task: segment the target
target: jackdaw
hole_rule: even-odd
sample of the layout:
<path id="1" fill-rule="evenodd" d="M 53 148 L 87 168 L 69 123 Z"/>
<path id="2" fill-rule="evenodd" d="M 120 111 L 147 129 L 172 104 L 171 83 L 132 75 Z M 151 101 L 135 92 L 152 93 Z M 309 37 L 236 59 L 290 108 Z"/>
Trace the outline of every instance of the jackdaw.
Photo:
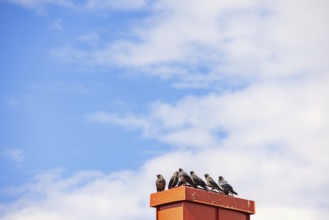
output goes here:
<path id="1" fill-rule="evenodd" d="M 178 182 L 178 180 L 179 172 L 177 171 L 175 171 L 172 176 L 170 180 L 168 185 L 168 189 L 170 189 L 176 186 Z"/>
<path id="2" fill-rule="evenodd" d="M 206 173 L 204 176 L 205 176 L 206 180 L 208 186 L 211 187 L 211 191 L 213 191 L 215 189 L 219 191 L 219 192 L 223 192 L 222 191 L 218 185 L 209 174 Z"/>
<path id="3" fill-rule="evenodd" d="M 189 175 L 181 168 L 179 168 L 179 178 L 181 182 L 183 182 L 187 183 L 192 186 L 195 187 L 196 187 L 193 181 Z"/>
<path id="4" fill-rule="evenodd" d="M 233 194 L 237 195 L 239 194 L 234 191 L 232 186 L 225 180 L 223 176 L 219 176 L 218 183 L 220 187 L 221 187 L 223 191 L 226 195 Z"/>
<path id="5" fill-rule="evenodd" d="M 204 189 L 208 191 L 208 189 L 205 182 L 199 177 L 196 175 L 194 171 L 190 171 L 190 176 L 192 180 L 196 186 L 200 186 Z"/>
<path id="6" fill-rule="evenodd" d="M 157 177 L 156 182 L 156 186 L 157 192 L 163 191 L 164 190 L 166 185 L 166 181 L 165 180 L 161 174 L 156 175 Z"/>

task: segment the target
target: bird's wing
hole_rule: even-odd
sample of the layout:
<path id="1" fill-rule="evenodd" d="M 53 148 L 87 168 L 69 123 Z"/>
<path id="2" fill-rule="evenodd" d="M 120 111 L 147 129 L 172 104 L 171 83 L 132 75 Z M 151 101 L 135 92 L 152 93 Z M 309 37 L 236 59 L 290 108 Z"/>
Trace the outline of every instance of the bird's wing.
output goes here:
<path id="1" fill-rule="evenodd" d="M 186 181 L 191 184 L 193 184 L 193 180 L 191 178 L 187 173 L 183 172 L 183 176 Z"/>
<path id="2" fill-rule="evenodd" d="M 172 176 L 169 182 L 168 187 L 171 188 L 173 184 L 174 180 L 174 176 Z"/>
<path id="3" fill-rule="evenodd" d="M 201 185 L 206 185 L 206 183 L 200 178 L 199 177 L 199 181 Z"/>
<path id="4" fill-rule="evenodd" d="M 210 181 L 213 187 L 214 186 L 216 189 L 221 190 L 218 184 L 211 178 Z"/>
<path id="5" fill-rule="evenodd" d="M 191 178 L 194 183 L 197 184 L 199 183 L 198 177 L 195 175 L 191 175 Z"/>
<path id="6" fill-rule="evenodd" d="M 225 189 L 232 191 L 230 190 L 233 190 L 232 186 L 230 184 L 227 183 L 222 185 Z"/>

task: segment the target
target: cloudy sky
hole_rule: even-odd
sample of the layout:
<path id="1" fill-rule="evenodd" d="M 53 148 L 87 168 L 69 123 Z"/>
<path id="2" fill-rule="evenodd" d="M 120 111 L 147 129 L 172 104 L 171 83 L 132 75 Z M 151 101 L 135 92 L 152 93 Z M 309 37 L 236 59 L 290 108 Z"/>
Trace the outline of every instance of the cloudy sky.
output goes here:
<path id="1" fill-rule="evenodd" d="M 325 0 L 207 0 L 83 0 L 0 0 L 0 86 L 0 220 L 109 220 L 155 220 L 155 210 L 149 207 L 149 194 L 155 191 L 155 174 L 162 173 L 167 180 L 175 170 L 181 167 L 188 171 L 193 170 L 201 177 L 206 172 L 215 178 L 222 174 L 232 184 L 241 197 L 256 201 L 257 213 L 251 219 L 284 220 L 298 219 L 302 220 L 327 219 L 329 214 L 329 100 L 329 3 Z"/>

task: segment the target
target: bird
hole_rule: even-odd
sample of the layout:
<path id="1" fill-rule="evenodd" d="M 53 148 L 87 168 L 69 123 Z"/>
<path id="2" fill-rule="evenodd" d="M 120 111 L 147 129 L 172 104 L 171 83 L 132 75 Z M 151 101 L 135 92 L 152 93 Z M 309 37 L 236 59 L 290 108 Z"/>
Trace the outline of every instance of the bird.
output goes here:
<path id="1" fill-rule="evenodd" d="M 236 193 L 231 185 L 225 180 L 223 176 L 219 176 L 218 183 L 220 187 L 221 187 L 223 191 L 226 195 L 233 194 L 238 195 L 238 193 Z"/>
<path id="2" fill-rule="evenodd" d="M 207 174 L 204 174 L 204 175 L 206 179 L 207 184 L 210 188 L 211 186 L 211 191 L 213 191 L 215 189 L 219 191 L 219 192 L 223 192 L 222 191 L 218 185 L 209 174 L 205 173 Z"/>
<path id="3" fill-rule="evenodd" d="M 175 171 L 172 176 L 170 180 L 168 185 L 168 189 L 170 189 L 176 186 L 178 182 L 179 177 L 178 179 L 179 172 L 177 171 Z"/>
<path id="4" fill-rule="evenodd" d="M 180 175 L 179 176 L 179 180 L 177 186 L 186 185 L 186 182 L 184 178 Z"/>
<path id="5" fill-rule="evenodd" d="M 157 174 L 156 177 L 157 177 L 156 182 L 156 186 L 157 192 L 163 191 L 165 189 L 166 183 L 165 179 L 164 178 L 161 174 Z"/>
<path id="6" fill-rule="evenodd" d="M 189 184 L 190 185 L 194 187 L 196 187 L 193 181 L 189 175 L 181 168 L 179 168 L 179 176 L 180 182 L 184 182 Z"/>
<path id="7" fill-rule="evenodd" d="M 190 176 L 192 180 L 196 186 L 200 186 L 207 191 L 208 191 L 208 189 L 205 182 L 199 177 L 196 175 L 194 171 L 190 171 Z"/>

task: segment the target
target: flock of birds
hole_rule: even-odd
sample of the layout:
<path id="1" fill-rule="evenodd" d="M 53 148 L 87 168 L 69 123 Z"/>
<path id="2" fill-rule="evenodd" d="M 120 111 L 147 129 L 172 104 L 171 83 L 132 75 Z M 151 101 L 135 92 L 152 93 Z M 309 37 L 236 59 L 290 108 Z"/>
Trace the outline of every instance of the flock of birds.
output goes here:
<path id="1" fill-rule="evenodd" d="M 205 177 L 205 181 L 196 175 L 194 171 L 190 171 L 190 175 L 189 175 L 181 168 L 179 168 L 179 170 L 174 172 L 173 175 L 170 180 L 168 185 L 168 189 L 170 189 L 174 187 L 184 185 L 191 186 L 195 188 L 199 188 L 203 189 L 207 191 L 213 191 L 224 194 L 229 195 L 239 195 L 234 190 L 232 186 L 225 180 L 223 176 L 219 176 L 218 183 L 218 184 L 214 180 L 208 173 L 204 174 Z M 157 192 L 159 192 L 165 190 L 166 185 L 166 181 L 162 175 L 158 173 L 156 181 L 156 186 Z"/>

